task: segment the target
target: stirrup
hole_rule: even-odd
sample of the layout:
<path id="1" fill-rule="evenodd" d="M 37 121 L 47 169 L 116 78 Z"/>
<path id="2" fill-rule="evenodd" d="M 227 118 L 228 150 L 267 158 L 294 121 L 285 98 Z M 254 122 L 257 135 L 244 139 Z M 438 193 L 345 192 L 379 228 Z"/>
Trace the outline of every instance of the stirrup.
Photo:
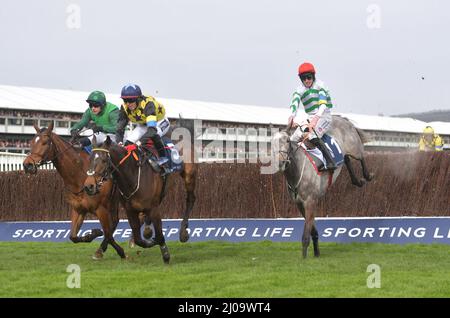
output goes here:
<path id="1" fill-rule="evenodd" d="M 322 172 L 325 171 L 333 171 L 337 169 L 337 166 L 335 165 L 330 166 L 329 164 L 325 165 L 326 164 L 322 164 L 322 165 L 318 167 L 318 171 Z"/>

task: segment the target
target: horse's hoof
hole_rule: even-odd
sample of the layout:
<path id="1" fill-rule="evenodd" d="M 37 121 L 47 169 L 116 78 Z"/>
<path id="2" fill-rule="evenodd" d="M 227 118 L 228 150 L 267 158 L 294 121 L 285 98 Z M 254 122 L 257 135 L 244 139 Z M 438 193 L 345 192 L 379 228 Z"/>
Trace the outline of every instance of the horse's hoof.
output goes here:
<path id="1" fill-rule="evenodd" d="M 302 253 L 303 259 L 306 259 L 307 257 L 307 250 L 303 250 Z"/>
<path id="2" fill-rule="evenodd" d="M 168 265 L 170 261 L 170 255 L 166 255 L 168 256 L 163 256 L 163 258 L 164 264 Z"/>
<path id="3" fill-rule="evenodd" d="M 103 235 L 103 231 L 99 229 L 93 229 L 91 233 L 94 238 L 99 237 Z"/>
<path id="4" fill-rule="evenodd" d="M 98 250 L 92 257 L 93 260 L 100 260 L 103 258 L 103 254 L 102 252 L 98 252 Z"/>
<path id="5" fill-rule="evenodd" d="M 359 183 L 356 185 L 359 187 L 363 187 L 365 185 L 366 181 L 366 180 L 361 178 L 360 180 L 359 178 Z"/>
<path id="6" fill-rule="evenodd" d="M 136 246 L 134 240 L 132 239 L 130 239 L 129 244 L 129 248 L 134 248 Z"/>
<path id="7" fill-rule="evenodd" d="M 179 236 L 180 242 L 186 243 L 184 242 L 187 242 L 189 239 L 189 235 L 187 231 L 183 231 L 181 232 L 180 233 L 180 238 Z"/>
<path id="8" fill-rule="evenodd" d="M 150 227 L 146 227 L 144 228 L 143 237 L 148 240 L 152 237 L 153 233 L 152 228 Z"/>

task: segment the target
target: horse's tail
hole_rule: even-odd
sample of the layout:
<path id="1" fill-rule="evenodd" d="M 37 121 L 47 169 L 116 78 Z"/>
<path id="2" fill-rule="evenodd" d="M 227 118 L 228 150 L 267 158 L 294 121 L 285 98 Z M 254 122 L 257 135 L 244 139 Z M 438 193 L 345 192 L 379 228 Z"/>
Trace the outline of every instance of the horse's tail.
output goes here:
<path id="1" fill-rule="evenodd" d="M 368 137 L 368 136 L 364 131 L 359 128 L 355 128 L 360 138 L 362 143 L 364 144 L 372 140 L 370 139 L 372 138 Z"/>
<path id="2" fill-rule="evenodd" d="M 182 114 L 179 114 L 179 118 L 177 121 L 177 122 L 176 126 L 179 127 L 187 129 L 190 133 L 191 137 L 191 143 L 193 143 L 195 138 L 194 133 L 194 120 L 188 119 L 183 118 Z"/>
<path id="3" fill-rule="evenodd" d="M 348 118 L 338 114 L 335 114 L 332 116 L 339 117 L 345 120 L 353 127 L 354 127 L 358 134 L 363 145 L 364 144 L 368 142 L 372 140 L 371 139 L 364 131 L 359 128 L 356 127 L 352 121 Z"/>

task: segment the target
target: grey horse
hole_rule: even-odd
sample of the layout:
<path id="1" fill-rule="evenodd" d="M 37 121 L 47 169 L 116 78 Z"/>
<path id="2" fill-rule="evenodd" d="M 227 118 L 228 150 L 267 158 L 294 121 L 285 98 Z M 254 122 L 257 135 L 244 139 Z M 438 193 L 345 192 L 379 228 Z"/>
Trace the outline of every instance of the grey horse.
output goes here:
<path id="1" fill-rule="evenodd" d="M 307 250 L 312 236 L 314 251 L 314 256 L 320 256 L 319 246 L 318 242 L 319 234 L 315 224 L 315 219 L 313 210 L 319 198 L 325 194 L 331 184 L 334 183 L 343 166 L 338 167 L 334 172 L 326 171 L 319 173 L 310 161 L 302 147 L 301 147 L 294 142 L 290 141 L 291 129 L 279 132 L 274 135 L 272 142 L 274 148 L 273 153 L 278 156 L 279 164 L 278 169 L 284 173 L 290 195 L 302 215 L 305 219 L 304 229 L 302 239 L 303 257 L 307 257 Z M 344 161 L 350 175 L 353 184 L 360 187 L 364 185 L 366 181 L 372 180 L 374 176 L 368 170 L 363 156 L 364 150 L 364 144 L 367 140 L 362 131 L 354 126 L 348 119 L 334 114 L 331 128 L 327 134 L 333 137 L 338 143 L 344 155 Z M 358 179 L 355 175 L 350 158 L 360 161 L 364 178 Z"/>

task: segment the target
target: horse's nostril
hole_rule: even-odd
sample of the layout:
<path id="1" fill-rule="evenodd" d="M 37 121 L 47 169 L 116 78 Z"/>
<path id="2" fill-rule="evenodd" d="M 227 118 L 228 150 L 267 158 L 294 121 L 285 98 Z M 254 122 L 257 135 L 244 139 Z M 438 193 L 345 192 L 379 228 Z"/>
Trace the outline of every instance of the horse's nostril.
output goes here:
<path id="1" fill-rule="evenodd" d="M 94 194 L 95 190 L 95 185 L 91 184 L 87 185 L 85 185 L 84 189 L 87 194 L 92 195 Z"/>
<path id="2" fill-rule="evenodd" d="M 23 165 L 24 167 L 25 172 L 30 173 L 34 171 L 34 165 L 30 163 L 25 164 Z"/>

